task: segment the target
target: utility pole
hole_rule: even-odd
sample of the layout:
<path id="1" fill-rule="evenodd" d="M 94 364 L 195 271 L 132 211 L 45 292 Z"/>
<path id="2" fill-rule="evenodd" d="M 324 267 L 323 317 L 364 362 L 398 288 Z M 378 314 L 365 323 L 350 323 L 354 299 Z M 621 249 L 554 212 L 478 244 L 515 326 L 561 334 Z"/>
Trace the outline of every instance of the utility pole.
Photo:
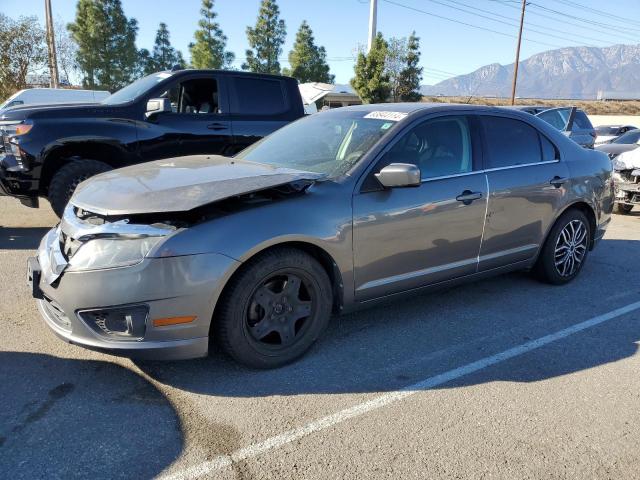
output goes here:
<path id="1" fill-rule="evenodd" d="M 373 45 L 376 36 L 377 24 L 377 0 L 370 0 L 369 26 L 369 33 L 367 53 L 369 53 Z"/>
<path id="2" fill-rule="evenodd" d="M 46 31 L 47 37 L 50 79 L 50 84 L 51 88 L 59 88 L 59 80 L 55 42 L 55 38 L 53 24 L 51 5 L 51 0 L 45 0 Z"/>
<path id="3" fill-rule="evenodd" d="M 511 105 L 515 104 L 516 91 L 519 61 L 523 27 L 526 5 L 526 0 L 522 0 L 522 6 L 520 24 L 517 45 L 513 79 L 511 99 Z"/>

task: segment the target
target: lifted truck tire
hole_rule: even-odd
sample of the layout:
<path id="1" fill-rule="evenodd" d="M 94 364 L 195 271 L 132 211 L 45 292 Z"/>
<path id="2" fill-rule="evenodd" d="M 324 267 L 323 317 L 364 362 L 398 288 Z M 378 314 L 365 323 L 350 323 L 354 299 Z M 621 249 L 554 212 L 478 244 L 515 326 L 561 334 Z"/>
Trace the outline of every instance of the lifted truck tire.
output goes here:
<path id="1" fill-rule="evenodd" d="M 58 217 L 62 217 L 65 208 L 79 183 L 95 175 L 111 170 L 113 168 L 105 163 L 96 160 L 86 159 L 76 159 L 61 167 L 54 175 L 49 186 L 48 198 L 54 212 Z"/>

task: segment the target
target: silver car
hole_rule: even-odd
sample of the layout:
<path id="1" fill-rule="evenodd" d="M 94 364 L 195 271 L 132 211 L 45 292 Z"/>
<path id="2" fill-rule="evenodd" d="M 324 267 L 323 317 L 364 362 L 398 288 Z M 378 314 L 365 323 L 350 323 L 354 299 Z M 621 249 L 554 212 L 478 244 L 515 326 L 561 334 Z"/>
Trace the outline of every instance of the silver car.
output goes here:
<path id="1" fill-rule="evenodd" d="M 120 355 L 167 359 L 205 356 L 214 340 L 236 360 L 252 367 L 276 367 L 299 357 L 318 339 L 333 313 L 347 312 L 382 300 L 516 270 L 531 270 L 539 279 L 563 285 L 576 277 L 610 220 L 613 203 L 610 159 L 600 152 L 583 149 L 544 121 L 520 111 L 465 105 L 387 104 L 342 108 L 310 116 L 281 129 L 233 158 L 201 156 L 168 159 L 115 170 L 81 183 L 60 221 L 43 239 L 37 255 L 29 260 L 28 278 L 45 322 L 61 338 L 76 345 Z"/>

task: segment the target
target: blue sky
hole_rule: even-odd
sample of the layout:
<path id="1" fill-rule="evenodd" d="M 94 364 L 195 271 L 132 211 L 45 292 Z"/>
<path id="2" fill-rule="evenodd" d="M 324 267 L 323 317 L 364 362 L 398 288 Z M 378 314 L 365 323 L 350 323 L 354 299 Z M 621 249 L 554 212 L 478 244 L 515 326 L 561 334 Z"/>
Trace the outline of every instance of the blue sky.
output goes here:
<path id="1" fill-rule="evenodd" d="M 386 36 L 406 37 L 414 29 L 421 38 L 422 52 L 422 65 L 425 69 L 424 84 L 433 84 L 454 74 L 467 73 L 483 65 L 496 62 L 505 64 L 513 61 L 516 40 L 508 35 L 516 35 L 520 0 L 378 0 L 378 28 Z M 586 45 L 604 46 L 619 43 L 640 43 L 640 0 L 617 0 L 611 10 L 612 2 L 604 0 L 535 0 L 528 8 L 521 58 L 559 46 Z M 296 30 L 304 18 L 311 24 L 317 43 L 326 47 L 332 71 L 338 83 L 347 83 L 353 73 L 353 57 L 358 44 L 366 44 L 368 24 L 368 0 L 278 0 L 282 16 L 287 25 L 288 34 L 283 55 L 285 60 L 294 40 Z M 191 41 L 199 18 L 200 0 L 121 0 L 126 15 L 139 21 L 138 47 L 151 48 L 158 24 L 163 21 L 168 24 L 173 44 L 188 57 L 187 45 Z M 243 57 L 247 46 L 245 27 L 255 23 L 260 0 L 215 0 L 218 20 L 228 38 L 228 48 L 235 52 L 237 57 Z M 44 19 L 44 2 L 40 0 L 0 0 L 0 12 L 9 16 L 34 15 Z M 74 20 L 76 0 L 52 0 L 54 16 L 68 22 Z M 608 11 L 613 16 L 603 15 L 594 10 Z"/>

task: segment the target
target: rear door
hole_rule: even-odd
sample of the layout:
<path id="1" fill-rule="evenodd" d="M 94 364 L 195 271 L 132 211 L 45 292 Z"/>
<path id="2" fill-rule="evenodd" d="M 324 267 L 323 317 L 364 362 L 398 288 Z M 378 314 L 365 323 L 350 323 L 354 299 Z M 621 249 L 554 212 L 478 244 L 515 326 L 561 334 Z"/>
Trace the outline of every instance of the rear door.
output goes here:
<path id="1" fill-rule="evenodd" d="M 140 153 L 145 160 L 149 160 L 179 156 L 205 154 L 232 154 L 233 138 L 224 76 L 211 73 L 184 77 L 169 85 L 164 91 L 155 93 L 153 97 L 169 98 L 173 111 L 156 114 L 138 129 Z"/>
<path id="2" fill-rule="evenodd" d="M 291 101 L 284 80 L 276 77 L 267 77 L 246 75 L 236 75 L 230 74 L 227 78 L 229 82 L 230 106 L 230 117 L 233 125 L 234 137 L 234 149 L 236 153 L 285 125 L 291 121 L 290 108 Z"/>
<path id="3" fill-rule="evenodd" d="M 558 149 L 549 139 L 528 123 L 518 119 L 494 115 L 481 115 L 484 135 L 484 164 L 489 187 L 489 199 L 487 209 L 487 218 L 479 260 L 479 270 L 483 271 L 518 262 L 531 260 L 535 256 L 556 213 L 566 202 L 569 172 L 565 163 L 561 161 Z"/>

